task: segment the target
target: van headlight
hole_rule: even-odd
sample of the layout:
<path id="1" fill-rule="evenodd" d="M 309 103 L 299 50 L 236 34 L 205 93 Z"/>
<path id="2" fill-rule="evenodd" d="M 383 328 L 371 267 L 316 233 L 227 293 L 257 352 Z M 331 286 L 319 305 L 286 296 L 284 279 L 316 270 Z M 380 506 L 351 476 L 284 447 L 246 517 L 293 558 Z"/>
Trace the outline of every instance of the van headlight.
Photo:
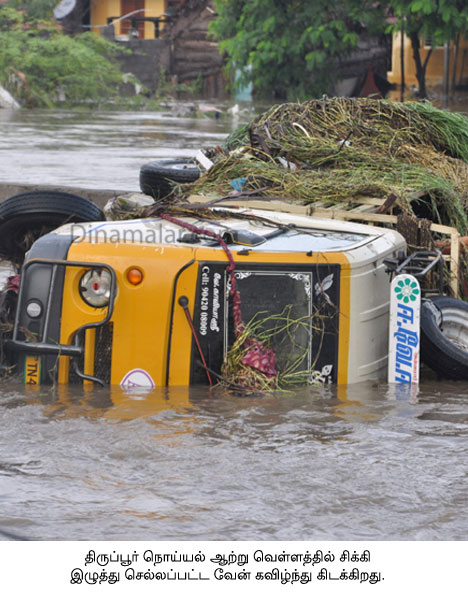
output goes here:
<path id="1" fill-rule="evenodd" d="M 106 269 L 90 269 L 80 278 L 79 291 L 84 301 L 88 304 L 94 307 L 103 307 L 109 304 L 111 285 L 111 274 Z"/>

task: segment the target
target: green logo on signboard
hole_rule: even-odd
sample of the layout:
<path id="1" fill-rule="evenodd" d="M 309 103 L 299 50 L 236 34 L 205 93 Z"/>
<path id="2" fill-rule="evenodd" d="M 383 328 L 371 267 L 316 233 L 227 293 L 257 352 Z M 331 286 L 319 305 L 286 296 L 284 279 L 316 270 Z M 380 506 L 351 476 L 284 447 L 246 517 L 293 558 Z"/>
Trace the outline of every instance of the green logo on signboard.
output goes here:
<path id="1" fill-rule="evenodd" d="M 399 301 L 403 301 L 405 303 L 414 302 L 419 294 L 420 294 L 420 290 L 418 288 L 418 284 L 414 281 L 412 281 L 408 278 L 402 281 L 399 281 L 395 287 L 395 292 Z"/>

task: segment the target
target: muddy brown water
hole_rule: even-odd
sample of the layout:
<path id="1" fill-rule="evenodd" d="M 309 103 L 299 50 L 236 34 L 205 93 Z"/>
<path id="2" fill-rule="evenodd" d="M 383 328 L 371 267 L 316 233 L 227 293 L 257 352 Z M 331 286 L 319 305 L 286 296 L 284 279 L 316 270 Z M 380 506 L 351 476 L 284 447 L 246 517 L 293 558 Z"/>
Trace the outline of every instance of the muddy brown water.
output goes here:
<path id="1" fill-rule="evenodd" d="M 112 389 L 84 391 L 81 387 L 26 389 L 18 382 L 0 384 L 0 539 L 22 538 L 33 540 L 360 540 L 468 540 L 468 395 L 466 382 L 441 381 L 425 370 L 417 393 L 382 383 L 316 387 L 265 397 L 238 397 L 219 390 L 177 388 L 135 392 Z M 201 146 L 219 143 L 236 124 L 230 116 L 217 120 L 176 116 L 169 110 L 162 114 L 18 112 L 0 111 L 0 181 L 138 190 L 138 167 L 154 158 L 192 155 Z"/>

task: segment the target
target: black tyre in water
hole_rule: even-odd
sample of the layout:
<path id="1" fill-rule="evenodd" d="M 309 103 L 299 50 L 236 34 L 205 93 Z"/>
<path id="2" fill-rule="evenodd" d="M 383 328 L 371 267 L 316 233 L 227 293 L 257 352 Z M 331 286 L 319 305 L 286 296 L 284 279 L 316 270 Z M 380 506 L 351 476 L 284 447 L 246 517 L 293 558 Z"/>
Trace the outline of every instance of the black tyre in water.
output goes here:
<path id="1" fill-rule="evenodd" d="M 19 263 L 23 261 L 25 254 L 35 240 L 63 224 L 98 221 L 105 220 L 105 216 L 100 208 L 91 201 L 78 195 L 56 191 L 34 191 L 15 195 L 0 203 L 0 257 Z"/>
<path id="2" fill-rule="evenodd" d="M 420 344 L 422 361 L 441 376 L 450 379 L 468 379 L 468 303 L 454 298 L 442 296 L 433 296 L 424 300 L 421 309 L 421 340 Z"/>
<path id="3" fill-rule="evenodd" d="M 140 188 L 143 193 L 157 199 L 163 198 L 171 193 L 175 184 L 191 183 L 197 180 L 200 176 L 200 169 L 196 163 L 185 160 L 168 159 L 166 160 L 153 161 L 145 164 L 140 168 Z"/>

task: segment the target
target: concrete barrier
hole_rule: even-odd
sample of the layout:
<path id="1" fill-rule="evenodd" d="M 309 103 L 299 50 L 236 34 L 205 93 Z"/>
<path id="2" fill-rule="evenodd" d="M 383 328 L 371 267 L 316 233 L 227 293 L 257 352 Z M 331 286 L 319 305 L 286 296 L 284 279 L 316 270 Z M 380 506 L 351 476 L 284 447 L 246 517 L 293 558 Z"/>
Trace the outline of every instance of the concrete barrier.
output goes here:
<path id="1" fill-rule="evenodd" d="M 43 185 L 28 185 L 16 183 L 0 183 L 0 202 L 14 195 L 26 192 L 42 190 L 49 190 L 60 191 L 79 195 L 90 200 L 103 209 L 108 200 L 117 197 L 135 196 L 135 192 L 128 192 L 120 190 L 100 189 L 91 189 L 70 187 Z"/>

